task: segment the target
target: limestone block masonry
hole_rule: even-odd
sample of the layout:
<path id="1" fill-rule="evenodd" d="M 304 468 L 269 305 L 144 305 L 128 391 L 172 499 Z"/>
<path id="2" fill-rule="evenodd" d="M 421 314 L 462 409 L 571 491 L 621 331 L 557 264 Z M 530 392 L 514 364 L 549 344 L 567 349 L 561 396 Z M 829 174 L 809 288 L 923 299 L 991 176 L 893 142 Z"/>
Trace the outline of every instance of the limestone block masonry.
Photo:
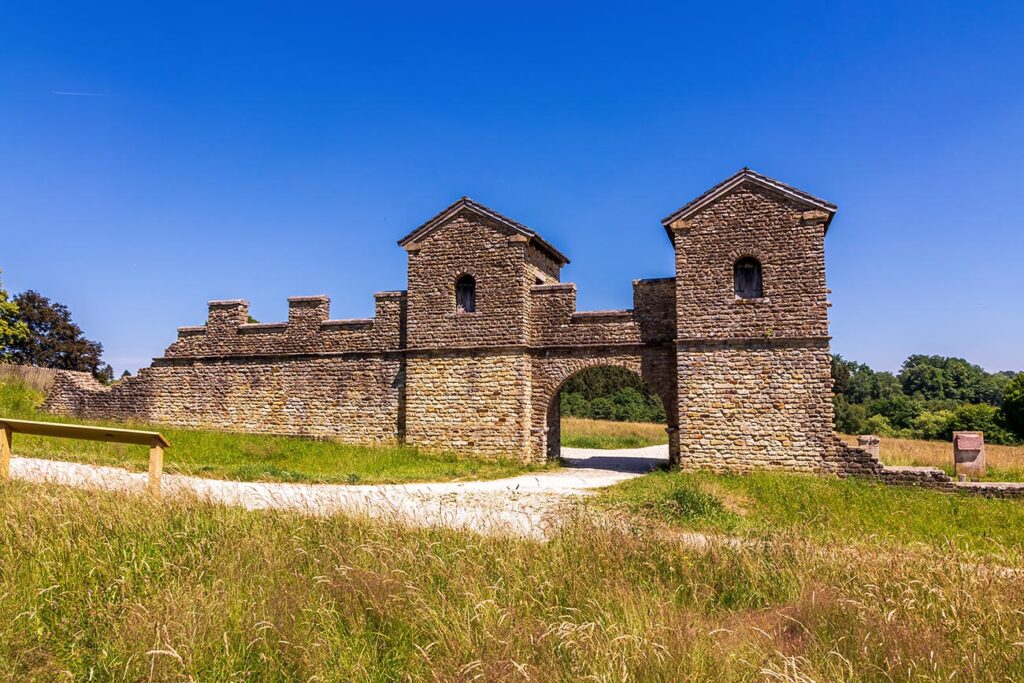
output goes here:
<path id="1" fill-rule="evenodd" d="M 288 322 L 250 325 L 246 300 L 211 301 L 205 326 L 180 328 L 176 342 L 137 375 L 108 388 L 79 373 L 61 373 L 45 405 L 49 411 L 99 418 L 127 418 L 185 426 L 339 439 L 351 443 L 406 443 L 427 449 L 540 462 L 558 454 L 559 389 L 575 373 L 601 364 L 635 371 L 661 398 L 667 411 L 671 461 L 679 467 L 739 471 L 767 468 L 883 477 L 883 468 L 870 453 L 843 445 L 833 434 L 824 239 L 836 207 L 828 202 L 745 168 L 661 221 L 676 255 L 673 277 L 634 281 L 632 309 L 578 313 L 575 286 L 559 280 L 567 258 L 532 229 L 467 198 L 460 199 L 398 242 L 408 253 L 408 290 L 377 293 L 374 319 L 332 320 L 329 300 L 322 296 L 289 298 Z M 756 285 L 740 285 L 740 261 Z"/>

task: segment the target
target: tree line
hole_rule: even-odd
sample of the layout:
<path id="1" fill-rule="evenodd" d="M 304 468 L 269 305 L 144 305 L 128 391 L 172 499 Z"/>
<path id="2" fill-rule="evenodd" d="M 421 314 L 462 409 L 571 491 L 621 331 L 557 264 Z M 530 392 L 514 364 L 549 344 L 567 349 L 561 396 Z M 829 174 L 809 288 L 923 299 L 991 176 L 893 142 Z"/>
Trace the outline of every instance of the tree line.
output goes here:
<path id="1" fill-rule="evenodd" d="M 560 395 L 561 415 L 571 417 L 620 421 L 666 423 L 665 407 L 661 400 L 640 377 L 633 372 L 624 368 L 611 366 L 599 366 L 579 372 L 564 383 Z"/>
<path id="2" fill-rule="evenodd" d="M 88 372 L 103 383 L 113 382 L 113 368 L 102 360 L 103 347 L 100 343 L 87 339 L 79 326 L 73 322 L 68 306 L 53 301 L 34 290 L 28 290 L 12 297 L 0 281 L 0 362 Z"/>
<path id="3" fill-rule="evenodd" d="M 869 366 L 834 355 L 832 359 L 832 371 L 836 430 L 845 433 L 927 439 L 950 440 L 954 431 L 984 431 L 989 443 L 1010 444 L 1024 442 L 1024 373 L 1005 371 L 990 373 L 962 358 L 916 354 L 907 358 L 898 373 L 875 371 Z"/>

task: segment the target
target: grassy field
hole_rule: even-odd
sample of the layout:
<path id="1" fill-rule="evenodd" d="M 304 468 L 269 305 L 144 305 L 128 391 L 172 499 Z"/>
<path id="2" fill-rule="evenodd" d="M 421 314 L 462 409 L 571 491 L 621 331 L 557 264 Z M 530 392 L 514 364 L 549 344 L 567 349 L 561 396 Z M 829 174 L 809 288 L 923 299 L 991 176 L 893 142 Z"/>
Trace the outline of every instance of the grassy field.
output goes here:
<path id="1" fill-rule="evenodd" d="M 645 477 L 628 481 L 603 491 L 596 502 L 603 507 L 637 513 L 646 518 L 689 529 L 753 538 L 788 532 L 827 545 L 865 541 L 897 547 L 924 545 L 941 552 L 953 549 L 967 553 L 982 553 L 1024 560 L 1024 502 L 987 499 L 975 496 L 942 494 L 910 487 L 896 487 L 863 480 L 764 472 L 741 475 L 717 475 L 709 473 L 656 472 Z"/>
<path id="2" fill-rule="evenodd" d="M 942 441 L 930 441 L 888 438 L 881 438 L 880 459 L 888 465 L 905 465 L 938 467 L 953 475 L 953 452 L 951 443 Z M 1006 446 L 986 444 L 985 453 L 988 470 L 987 480 L 1024 481 L 1024 446 Z M 856 436 L 843 435 L 843 440 L 852 445 L 856 445 Z"/>
<path id="3" fill-rule="evenodd" d="M 15 377 L 0 382 L 0 416 L 15 418 L 123 426 L 160 431 L 173 445 L 165 454 L 165 472 L 236 480 L 335 483 L 392 483 L 418 481 L 498 478 L 538 469 L 508 460 L 489 461 L 446 454 L 426 453 L 399 445 L 355 446 L 329 441 L 185 429 L 154 425 L 116 423 L 91 420 L 77 420 L 36 411 L 44 395 Z M 139 446 L 17 435 L 13 441 L 16 455 L 109 465 L 145 472 L 148 465 L 148 449 Z"/>
<path id="4" fill-rule="evenodd" d="M 561 421 L 561 444 L 568 447 L 610 449 L 635 448 L 668 443 L 668 439 L 664 424 L 622 422 L 564 417 Z"/>
<path id="5" fill-rule="evenodd" d="M 719 542 L 699 549 L 642 524 L 605 526 L 582 511 L 547 543 L 387 526 L 342 517 L 322 518 L 94 493 L 14 482 L 0 489 L 0 679 L 23 681 L 82 680 L 627 681 L 841 681 L 1022 680 L 1024 676 L 1024 584 L 1006 568 L 1024 570 L 1014 553 L 998 547 L 1019 540 L 1003 528 L 983 552 L 961 543 L 946 543 L 939 525 L 893 539 L 896 551 L 843 517 L 876 517 L 870 528 L 907 517 L 903 490 L 890 497 L 838 488 L 807 518 L 790 507 L 778 514 L 787 524 L 740 544 Z M 748 514 L 769 517 L 768 507 L 814 484 L 810 479 L 780 475 Z M 999 501 L 978 501 L 981 522 L 1020 523 L 1020 517 Z M 737 515 L 724 491 L 750 491 L 722 477 L 720 505 Z M 843 544 L 818 542 L 821 528 L 840 522 L 832 532 Z M 707 495 L 719 496 L 714 477 L 707 478 Z M 935 503 L 922 503 L 913 513 L 936 512 Z M 701 519 L 718 505 L 699 504 Z M 800 499 L 823 493 L 812 487 Z M 944 501 L 942 494 L 917 492 Z"/>

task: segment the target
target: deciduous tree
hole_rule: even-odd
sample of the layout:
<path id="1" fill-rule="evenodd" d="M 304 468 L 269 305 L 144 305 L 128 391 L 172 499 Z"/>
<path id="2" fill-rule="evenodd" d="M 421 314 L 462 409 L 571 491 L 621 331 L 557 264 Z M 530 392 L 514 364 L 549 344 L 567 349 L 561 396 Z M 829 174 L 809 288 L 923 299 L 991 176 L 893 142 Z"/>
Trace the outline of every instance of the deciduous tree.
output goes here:
<path id="1" fill-rule="evenodd" d="M 18 310 L 18 319 L 27 329 L 27 335 L 11 344 L 9 348 L 12 362 L 50 368 L 91 372 L 99 380 L 109 382 L 113 379 L 113 369 L 102 361 L 102 345 L 85 337 L 80 327 L 72 321 L 70 312 L 66 305 L 54 302 L 32 289 L 15 296 L 14 301 Z"/>

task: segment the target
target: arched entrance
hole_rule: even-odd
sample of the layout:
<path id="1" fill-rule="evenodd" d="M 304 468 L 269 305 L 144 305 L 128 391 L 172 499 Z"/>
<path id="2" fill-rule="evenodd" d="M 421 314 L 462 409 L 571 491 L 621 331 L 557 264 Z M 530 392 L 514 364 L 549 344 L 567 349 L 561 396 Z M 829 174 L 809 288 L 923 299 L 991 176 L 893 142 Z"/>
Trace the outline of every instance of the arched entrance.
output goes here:
<path id="1" fill-rule="evenodd" d="M 562 414 L 560 398 L 563 388 L 575 378 L 597 368 L 612 368 L 616 370 L 608 375 L 627 375 L 636 379 L 629 384 L 634 388 L 644 387 L 642 394 L 656 397 L 664 411 L 663 424 L 668 436 L 669 462 L 678 463 L 678 420 L 675 387 L 674 357 L 660 349 L 639 349 L 634 353 L 596 353 L 589 357 L 561 357 L 550 355 L 534 359 L 533 401 L 535 449 L 549 460 L 559 458 L 561 454 L 562 430 L 561 420 Z M 611 411 L 619 411 L 625 408 L 612 401 Z M 613 419 L 624 415 L 620 412 L 607 415 Z"/>

